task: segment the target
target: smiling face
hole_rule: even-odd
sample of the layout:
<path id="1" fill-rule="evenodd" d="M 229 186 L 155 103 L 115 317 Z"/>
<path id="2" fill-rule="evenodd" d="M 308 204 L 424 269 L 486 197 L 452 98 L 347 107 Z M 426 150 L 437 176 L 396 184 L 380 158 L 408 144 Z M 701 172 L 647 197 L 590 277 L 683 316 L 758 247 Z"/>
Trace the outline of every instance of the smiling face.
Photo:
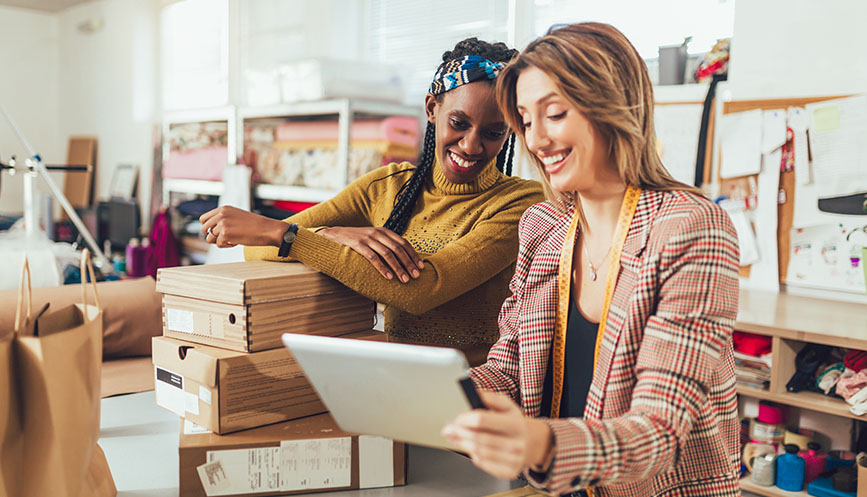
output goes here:
<path id="1" fill-rule="evenodd" d="M 444 176 L 453 183 L 468 183 L 475 179 L 488 162 L 495 158 L 503 146 L 508 134 L 508 127 L 497 105 L 493 86 L 484 80 L 460 86 L 443 94 L 440 102 L 430 94 L 426 99 L 426 110 L 429 122 L 436 126 L 436 155 Z"/>
<path id="2" fill-rule="evenodd" d="M 608 153 L 608 142 L 590 120 L 562 95 L 552 79 L 543 71 L 531 65 L 519 74 L 516 85 L 517 109 L 521 117 L 525 142 L 528 148 L 540 161 L 553 189 L 560 192 L 576 191 L 587 192 L 595 185 L 619 179 Z"/>

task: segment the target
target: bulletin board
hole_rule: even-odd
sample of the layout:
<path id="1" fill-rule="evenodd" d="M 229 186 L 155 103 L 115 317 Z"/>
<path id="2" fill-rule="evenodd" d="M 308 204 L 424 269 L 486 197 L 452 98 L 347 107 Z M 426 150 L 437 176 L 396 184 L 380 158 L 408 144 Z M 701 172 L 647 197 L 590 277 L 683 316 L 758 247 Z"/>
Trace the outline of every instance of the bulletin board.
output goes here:
<path id="1" fill-rule="evenodd" d="M 785 202 L 777 204 L 777 239 L 779 278 L 781 283 L 785 283 L 789 264 L 790 244 L 790 234 L 793 223 L 795 194 L 795 170 L 791 171 L 781 172 L 779 189 L 783 191 Z M 726 114 L 742 112 L 758 109 L 765 110 L 786 109 L 790 107 L 802 107 L 808 104 L 845 97 L 849 95 L 837 96 L 811 97 L 782 99 L 750 100 L 724 102 L 722 113 Z M 721 179 L 718 169 L 715 176 L 721 187 L 721 191 L 726 191 L 725 186 L 730 182 L 744 180 L 740 178 Z M 747 278 L 750 273 L 750 266 L 740 267 L 740 275 Z M 709 129 L 709 137 L 713 136 L 712 125 Z M 706 165 L 706 172 L 710 169 Z"/>

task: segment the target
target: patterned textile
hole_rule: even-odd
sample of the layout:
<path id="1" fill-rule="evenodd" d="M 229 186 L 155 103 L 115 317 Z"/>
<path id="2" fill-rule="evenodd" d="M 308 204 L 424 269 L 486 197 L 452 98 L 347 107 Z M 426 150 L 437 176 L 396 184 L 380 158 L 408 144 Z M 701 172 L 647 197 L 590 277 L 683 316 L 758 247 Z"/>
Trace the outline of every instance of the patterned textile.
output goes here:
<path id="1" fill-rule="evenodd" d="M 709 200 L 686 192 L 644 191 L 641 195 L 625 244 L 597 365 L 588 396 L 583 419 L 547 419 L 556 439 L 555 458 L 547 474 L 525 474 L 532 483 L 558 494 L 593 486 L 593 496 L 739 496 L 739 429 L 731 337 L 737 311 L 738 289 L 738 252 L 736 235 L 728 216 Z M 555 328 L 559 255 L 571 217 L 547 202 L 529 208 L 519 224 L 519 254 L 510 288 L 513 294 L 505 301 L 499 319 L 501 337 L 489 354 L 487 363 L 470 371 L 477 386 L 510 394 L 529 416 L 539 416 L 544 377 Z"/>
<path id="2" fill-rule="evenodd" d="M 505 64 L 498 62 L 493 62 L 480 56 L 470 55 L 446 62 L 437 70 L 429 90 L 430 94 L 436 96 L 468 83 L 483 79 L 495 79 Z"/>

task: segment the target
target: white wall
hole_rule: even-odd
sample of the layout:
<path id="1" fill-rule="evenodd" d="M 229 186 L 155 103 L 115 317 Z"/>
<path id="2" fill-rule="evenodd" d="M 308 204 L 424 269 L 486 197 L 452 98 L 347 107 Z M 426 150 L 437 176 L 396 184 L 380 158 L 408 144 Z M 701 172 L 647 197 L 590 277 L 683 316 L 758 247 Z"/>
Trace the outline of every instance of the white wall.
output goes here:
<path id="1" fill-rule="evenodd" d="M 826 1 L 804 0 L 738 0 L 736 4 L 729 82 L 733 98 L 737 100 L 847 94 L 867 92 L 867 28 L 867 3 L 860 0 Z"/>
<path id="2" fill-rule="evenodd" d="M 0 67 L 2 71 L 0 78 L 0 102 L 16 122 L 24 136 L 47 163 L 60 163 L 64 161 L 66 151 L 65 138 L 60 135 L 58 90 L 60 85 L 58 74 L 58 23 L 55 16 L 26 9 L 0 7 L 0 24 L 3 30 L 3 41 L 0 45 Z M 0 213 L 19 214 L 23 211 L 22 175 L 11 176 L 4 171 L 0 193 Z M 29 154 L 4 118 L 0 116 L 0 158 L 5 163 L 12 154 L 16 155 L 21 166 Z M 62 181 L 62 175 L 56 174 L 55 181 Z"/>
<path id="3" fill-rule="evenodd" d="M 145 224 L 149 221 L 151 176 L 153 161 L 153 130 L 158 118 L 156 109 L 157 75 L 157 6 L 155 0 L 100 0 L 68 9 L 57 15 L 59 27 L 59 72 L 61 84 L 59 94 L 60 133 L 64 140 L 71 135 L 92 135 L 98 138 L 97 172 L 94 186 L 96 199 L 108 197 L 114 168 L 119 164 L 135 164 L 139 166 L 139 197 Z M 91 20 L 103 26 L 94 32 L 81 31 L 78 26 Z"/>

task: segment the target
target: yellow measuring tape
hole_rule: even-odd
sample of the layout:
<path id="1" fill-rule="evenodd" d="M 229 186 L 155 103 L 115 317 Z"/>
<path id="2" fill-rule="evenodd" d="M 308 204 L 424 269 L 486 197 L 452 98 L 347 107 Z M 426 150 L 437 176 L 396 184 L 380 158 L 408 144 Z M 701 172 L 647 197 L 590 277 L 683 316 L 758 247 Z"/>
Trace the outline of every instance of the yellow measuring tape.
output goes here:
<path id="1" fill-rule="evenodd" d="M 553 391 L 550 418 L 558 418 L 559 414 L 564 380 L 565 344 L 568 319 L 573 251 L 575 244 L 575 237 L 580 216 L 579 211 L 576 209 L 567 232 L 561 252 L 558 276 L 558 304 L 556 316 L 556 327 L 553 345 Z M 628 186 L 621 205 L 610 258 L 603 307 L 597 334 L 594 353 L 594 371 L 598 360 L 598 355 L 604 333 L 614 287 L 619 273 L 622 250 L 640 197 L 641 189 L 633 186 Z M 592 497 L 593 491 L 588 488 L 587 493 Z"/>
<path id="2" fill-rule="evenodd" d="M 577 228 L 580 215 L 576 209 L 567 232 L 561 252 L 558 277 L 558 304 L 556 316 L 556 327 L 553 345 L 553 390 L 550 418 L 558 418 L 559 414 L 564 380 L 565 344 L 568 319 L 573 252 Z M 620 267 L 620 258 L 627 234 L 639 200 L 641 188 L 628 185 L 620 210 L 611 253 L 603 307 L 597 334 L 594 353 L 594 371 L 596 366 L 600 347 L 604 333 L 611 300 Z"/>

